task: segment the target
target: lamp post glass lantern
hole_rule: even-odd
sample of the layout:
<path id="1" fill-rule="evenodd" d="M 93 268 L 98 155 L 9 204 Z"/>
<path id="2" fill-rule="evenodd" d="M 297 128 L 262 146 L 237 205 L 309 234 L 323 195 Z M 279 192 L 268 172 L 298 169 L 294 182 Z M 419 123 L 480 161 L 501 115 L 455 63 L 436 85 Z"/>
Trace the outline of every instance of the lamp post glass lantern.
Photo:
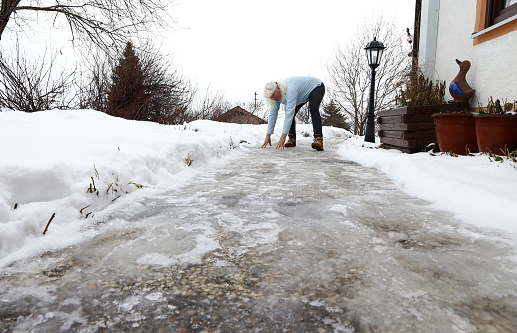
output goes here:
<path id="1" fill-rule="evenodd" d="M 369 66 L 372 70 L 371 85 L 370 90 L 369 109 L 368 113 L 366 130 L 365 135 L 365 141 L 373 143 L 375 142 L 375 138 L 374 107 L 374 100 L 375 78 L 375 70 L 378 66 L 380 62 L 382 55 L 383 51 L 385 47 L 382 42 L 377 41 L 375 36 L 373 41 L 369 42 L 365 48 Z"/>

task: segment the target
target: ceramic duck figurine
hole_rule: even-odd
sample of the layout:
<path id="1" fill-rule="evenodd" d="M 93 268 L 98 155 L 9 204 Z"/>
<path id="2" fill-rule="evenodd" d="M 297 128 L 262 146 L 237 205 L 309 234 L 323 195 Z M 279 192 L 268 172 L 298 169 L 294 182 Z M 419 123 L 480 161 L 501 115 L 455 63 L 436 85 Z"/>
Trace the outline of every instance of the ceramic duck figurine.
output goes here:
<path id="1" fill-rule="evenodd" d="M 466 75 L 471 66 L 471 64 L 468 60 L 462 61 L 455 59 L 460 68 L 459 72 L 452 82 L 449 87 L 449 91 L 452 97 L 454 98 L 455 102 L 464 102 L 468 103 L 471 97 L 475 94 L 475 90 L 470 87 L 466 81 Z"/>

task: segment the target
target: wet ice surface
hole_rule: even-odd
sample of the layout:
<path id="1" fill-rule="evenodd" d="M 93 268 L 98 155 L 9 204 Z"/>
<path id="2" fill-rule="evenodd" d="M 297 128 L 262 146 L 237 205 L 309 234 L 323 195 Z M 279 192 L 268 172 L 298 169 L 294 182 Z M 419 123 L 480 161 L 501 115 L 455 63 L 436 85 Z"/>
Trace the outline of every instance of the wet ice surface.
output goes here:
<path id="1" fill-rule="evenodd" d="M 243 157 L 220 169 L 207 172 L 180 189 L 171 184 L 170 190 L 148 190 L 145 195 L 96 226 L 101 232 L 89 241 L 58 253 L 47 253 L 32 262 L 19 262 L 5 269 L 0 276 L 0 331 L 67 332 L 123 331 L 246 332 L 512 332 L 517 326 L 517 290 L 514 240 L 492 231 L 480 230 L 457 221 L 450 214 L 434 210 L 430 204 L 403 194 L 379 172 L 339 159 L 328 141 L 324 152 L 312 151 L 309 141 L 303 141 L 297 148 L 284 151 L 253 148 Z"/>

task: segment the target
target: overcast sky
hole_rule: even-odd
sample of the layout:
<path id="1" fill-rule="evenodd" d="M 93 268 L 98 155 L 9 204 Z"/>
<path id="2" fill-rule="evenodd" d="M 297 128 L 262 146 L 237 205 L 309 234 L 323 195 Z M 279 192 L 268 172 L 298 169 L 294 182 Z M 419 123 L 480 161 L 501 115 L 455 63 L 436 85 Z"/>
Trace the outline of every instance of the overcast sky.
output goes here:
<path id="1" fill-rule="evenodd" d="M 406 27 L 413 28 L 415 0 L 381 0 L 359 1 L 333 0 L 269 0 L 253 1 L 231 0 L 185 0 L 172 8 L 172 15 L 178 24 L 164 41 L 164 47 L 173 52 L 175 61 L 184 73 L 199 83 L 200 91 L 210 83 L 211 88 L 223 91 L 226 98 L 232 102 L 251 101 L 255 92 L 261 94 L 265 82 L 292 75 L 315 75 L 325 81 L 327 74 L 325 66 L 331 59 L 339 45 L 343 45 L 369 20 L 380 16 L 395 19 L 403 33 Z M 365 46 L 371 40 L 364 40 Z"/>
<path id="2" fill-rule="evenodd" d="M 198 85 L 198 90 L 202 95 L 210 84 L 211 91 L 223 92 L 226 99 L 234 103 L 252 101 L 255 91 L 261 96 L 265 82 L 293 75 L 310 75 L 318 77 L 325 82 L 328 74 L 325 66 L 332 58 L 337 48 L 344 45 L 355 36 L 356 31 L 381 15 L 388 20 L 394 19 L 403 34 L 407 27 L 413 28 L 415 0 L 379 0 L 361 1 L 339 0 L 264 0 L 257 1 L 230 0 L 176 0 L 171 8 L 171 15 L 175 22 L 170 22 L 170 30 L 153 38 L 154 46 L 159 46 L 162 52 L 173 56 L 172 63 L 185 75 Z M 53 41 L 51 48 L 60 50 L 57 63 L 75 66 L 75 56 L 64 45 L 70 46 L 68 30 L 58 31 L 42 22 L 30 27 L 37 30 L 36 34 L 19 34 L 20 44 L 28 54 L 45 53 L 48 39 Z M 14 39 L 8 31 L 3 37 L 1 46 L 7 49 Z M 365 46 L 374 36 L 364 42 Z"/>

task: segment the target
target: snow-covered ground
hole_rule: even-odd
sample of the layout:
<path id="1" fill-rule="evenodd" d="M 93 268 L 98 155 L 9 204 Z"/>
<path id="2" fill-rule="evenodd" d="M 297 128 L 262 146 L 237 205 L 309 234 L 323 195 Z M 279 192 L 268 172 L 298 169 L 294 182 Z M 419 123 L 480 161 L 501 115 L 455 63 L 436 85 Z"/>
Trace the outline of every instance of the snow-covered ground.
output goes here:
<path id="1" fill-rule="evenodd" d="M 204 170 L 223 165 L 247 152 L 248 147 L 258 147 L 264 140 L 266 125 L 243 125 L 201 121 L 175 126 L 124 120 L 91 110 L 64 111 L 54 110 L 29 114 L 2 109 L 0 115 L 0 268 L 14 261 L 79 243 L 93 235 L 93 225 L 106 216 L 105 212 L 129 201 L 141 191 L 153 191 L 165 187 L 186 185 L 194 177 L 203 177 Z M 324 138 L 343 138 L 337 151 L 341 158 L 379 169 L 410 195 L 435 203 L 436 207 L 453 213 L 464 222 L 481 227 L 492 228 L 504 231 L 513 239 L 517 239 L 517 164 L 511 161 L 495 162 L 485 155 L 452 157 L 448 155 L 434 156 L 428 153 L 406 154 L 392 150 L 377 149 L 378 144 L 365 144 L 363 138 L 353 136 L 341 129 L 324 127 Z M 298 125 L 299 133 L 312 133 L 311 125 Z M 42 234 L 51 219 L 47 234 Z M 279 139 L 277 133 L 273 137 L 273 143 Z M 282 124 L 279 120 L 277 132 Z"/>

